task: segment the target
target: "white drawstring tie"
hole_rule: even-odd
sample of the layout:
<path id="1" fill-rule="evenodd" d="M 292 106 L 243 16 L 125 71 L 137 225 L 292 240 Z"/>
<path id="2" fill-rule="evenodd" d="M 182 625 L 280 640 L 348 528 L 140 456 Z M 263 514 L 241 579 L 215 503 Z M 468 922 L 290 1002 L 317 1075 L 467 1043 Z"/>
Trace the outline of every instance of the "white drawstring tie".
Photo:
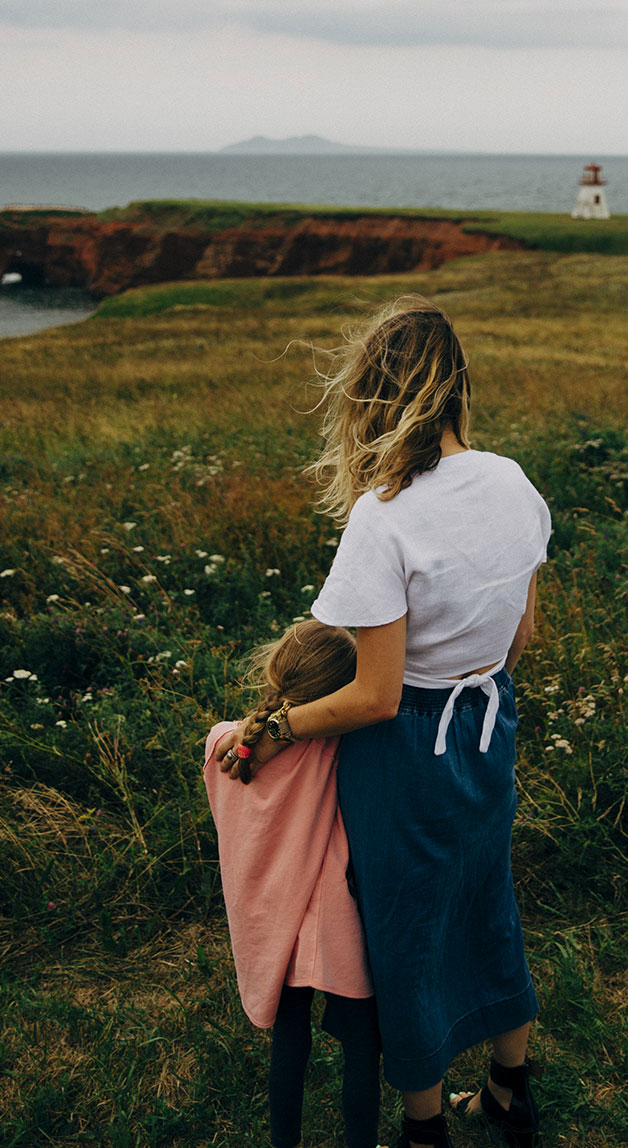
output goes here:
<path id="1" fill-rule="evenodd" d="M 481 674 L 472 674 L 459 680 L 452 690 L 441 715 L 435 747 L 434 754 L 440 756 L 446 752 L 446 736 L 453 714 L 456 700 L 462 691 L 467 688 L 480 688 L 488 697 L 488 704 L 485 712 L 479 748 L 480 752 L 486 753 L 489 747 L 499 706 L 499 692 L 493 676 L 504 666 L 505 658 L 500 664 L 494 667 L 488 672 Z"/>

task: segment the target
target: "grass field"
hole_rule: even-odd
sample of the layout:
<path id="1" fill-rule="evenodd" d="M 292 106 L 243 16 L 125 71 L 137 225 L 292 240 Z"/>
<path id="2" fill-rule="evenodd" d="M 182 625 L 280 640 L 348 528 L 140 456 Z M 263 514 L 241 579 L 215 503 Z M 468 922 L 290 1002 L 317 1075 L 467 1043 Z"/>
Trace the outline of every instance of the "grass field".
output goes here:
<path id="1" fill-rule="evenodd" d="M 466 258 L 430 273 L 372 279 L 248 280 L 155 286 L 107 300 L 89 321 L 0 344 L 2 552 L 0 564 L 0 866 L 0 1140 L 6 1148 L 85 1144 L 121 1148 L 227 1148 L 267 1144 L 265 1085 L 269 1036 L 252 1028 L 241 1011 L 229 954 L 212 825 L 201 777 L 204 737 L 213 721 L 244 712 L 237 660 L 252 644 L 305 613 L 332 559 L 339 531 L 312 509 L 314 491 L 301 475 L 318 442 L 310 342 L 324 349 L 338 343 L 341 328 L 379 299 L 417 289 L 448 309 L 469 351 L 474 403 L 473 446 L 515 456 L 550 504 L 555 523 L 549 561 L 542 571 L 536 640 L 518 666 L 520 805 L 515 828 L 513 862 L 531 964 L 543 1010 L 534 1028 L 532 1054 L 546 1065 L 538 1090 L 544 1121 L 544 1148 L 618 1148 L 626 1143 L 626 927 L 625 749 L 627 392 L 622 362 L 628 264 L 625 256 L 527 251 Z M 339 1050 L 328 1037 L 316 1035 L 305 1117 L 304 1148 L 341 1144 Z M 453 1064 L 446 1091 L 482 1082 L 486 1051 L 473 1050 Z M 380 1141 L 392 1143 L 398 1099 L 386 1088 Z M 456 1145 L 491 1145 L 488 1130 L 452 1130 Z"/>

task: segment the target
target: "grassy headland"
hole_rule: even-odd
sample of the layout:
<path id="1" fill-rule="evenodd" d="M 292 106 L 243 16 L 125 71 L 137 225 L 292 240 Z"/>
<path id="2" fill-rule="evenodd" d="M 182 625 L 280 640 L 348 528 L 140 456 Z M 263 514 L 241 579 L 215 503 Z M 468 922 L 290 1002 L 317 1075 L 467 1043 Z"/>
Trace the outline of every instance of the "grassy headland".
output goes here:
<path id="1" fill-rule="evenodd" d="M 544 1148 L 618 1148 L 624 1143 L 626 1062 L 620 1006 L 625 1002 L 625 775 L 626 601 L 626 391 L 621 359 L 628 258 L 504 251 L 450 263 L 431 273 L 373 279 L 249 280 L 155 286 L 110 299 L 85 323 L 2 343 L 1 497 L 4 505 L 0 578 L 1 903 L 0 1126 L 6 1145 L 251 1146 L 267 1142 L 264 1095 L 269 1036 L 252 1029 L 239 1008 L 222 909 L 214 833 L 201 780 L 204 736 L 213 721 L 243 712 L 236 662 L 243 651 L 306 611 L 332 559 L 338 530 L 312 510 L 313 492 L 300 473 L 317 448 L 317 425 L 309 340 L 323 348 L 337 344 L 341 327 L 376 300 L 418 289 L 449 311 L 469 351 L 474 399 L 474 445 L 516 457 L 550 503 L 555 523 L 549 562 L 541 573 L 537 636 L 518 667 L 520 803 L 512 856 L 531 962 L 542 1005 L 531 1050 L 547 1067 L 538 1089 L 544 1116 Z M 303 1144 L 323 1148 L 339 1142 L 339 1051 L 319 1035 L 312 1058 Z M 474 1050 L 452 1066 L 446 1090 L 482 1082 L 485 1056 Z M 390 1142 L 396 1100 L 387 1090 L 380 1140 Z M 466 1144 L 486 1145 L 488 1133 L 480 1126 L 463 1131 Z"/>
<path id="2" fill-rule="evenodd" d="M 216 233 L 235 227 L 265 227 L 271 222 L 278 224 L 293 224 L 306 216 L 339 221 L 364 217 L 402 217 L 431 220 L 447 220 L 461 225 L 464 231 L 478 231 L 490 234 L 509 236 L 532 248 L 566 253 L 583 251 L 607 254 L 628 254 L 628 216 L 619 215 L 607 220 L 573 220 L 564 213 L 502 212 L 483 210 L 468 211 L 433 208 L 375 208 L 253 203 L 224 201 L 178 200 L 137 201 L 121 208 L 112 208 L 98 214 L 103 221 L 124 221 L 144 224 L 158 230 L 187 229 Z"/>

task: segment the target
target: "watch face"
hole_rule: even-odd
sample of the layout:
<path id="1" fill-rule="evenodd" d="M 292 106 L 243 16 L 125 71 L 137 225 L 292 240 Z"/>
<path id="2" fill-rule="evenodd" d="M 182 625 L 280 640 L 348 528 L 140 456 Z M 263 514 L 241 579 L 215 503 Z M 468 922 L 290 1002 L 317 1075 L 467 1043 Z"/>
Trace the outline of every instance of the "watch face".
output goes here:
<path id="1" fill-rule="evenodd" d="M 267 724 L 267 731 L 270 737 L 279 741 L 280 737 L 280 732 L 279 723 L 276 718 L 269 718 Z"/>

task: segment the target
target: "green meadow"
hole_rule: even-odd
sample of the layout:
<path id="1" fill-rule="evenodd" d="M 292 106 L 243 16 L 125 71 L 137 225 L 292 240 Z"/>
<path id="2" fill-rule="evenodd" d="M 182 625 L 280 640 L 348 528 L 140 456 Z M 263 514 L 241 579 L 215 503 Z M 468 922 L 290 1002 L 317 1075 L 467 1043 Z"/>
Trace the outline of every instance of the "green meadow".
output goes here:
<path id="1" fill-rule="evenodd" d="M 545 1068 L 537 1087 L 547 1148 L 618 1148 L 626 1143 L 626 747 L 626 574 L 627 392 L 623 362 L 628 256 L 565 248 L 470 256 L 429 273 L 387 277 L 217 281 L 156 285 L 109 299 L 85 323 L 2 342 L 0 456 L 0 742 L 0 1141 L 7 1148 L 88 1144 L 116 1148 L 250 1148 L 268 1143 L 265 1088 L 270 1036 L 251 1027 L 239 1006 L 221 896 L 215 835 L 201 778 L 204 739 L 212 723 L 247 709 L 238 662 L 249 648 L 305 614 L 333 558 L 339 528 L 314 509 L 316 491 L 302 473 L 319 445 L 316 375 L 346 326 L 380 300 L 416 290 L 440 303 L 452 317 L 469 353 L 473 393 L 473 445 L 516 457 L 551 506 L 554 524 L 548 563 L 541 572 L 536 636 L 518 666 L 520 803 L 514 832 L 513 863 L 530 962 L 541 1003 L 530 1052 Z M 317 1032 L 309 1071 L 304 1148 L 328 1148 L 341 1143 L 339 1048 Z M 482 1083 L 487 1050 L 478 1048 L 455 1061 L 445 1082 L 446 1092 Z M 461 1128 L 451 1120 L 454 1144 L 480 1146 L 499 1143 L 482 1124 Z M 399 1119 L 398 1098 L 385 1088 L 380 1142 L 391 1145 Z"/>

